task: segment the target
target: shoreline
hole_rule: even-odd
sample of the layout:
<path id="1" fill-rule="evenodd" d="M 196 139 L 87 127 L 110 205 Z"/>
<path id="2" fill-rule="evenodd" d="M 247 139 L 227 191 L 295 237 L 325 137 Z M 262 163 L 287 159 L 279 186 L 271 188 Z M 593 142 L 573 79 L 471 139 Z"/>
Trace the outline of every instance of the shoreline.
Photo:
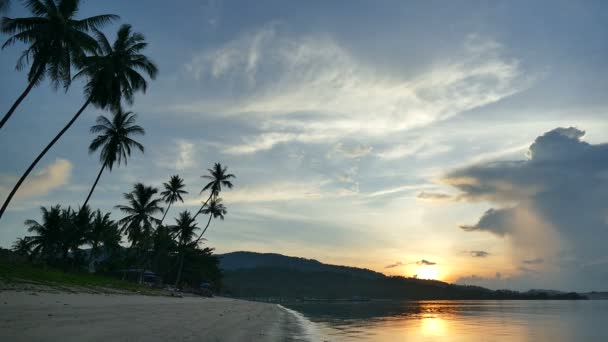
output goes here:
<path id="1" fill-rule="evenodd" d="M 171 340 L 184 341 L 301 341 L 307 341 L 305 328 L 297 315 L 280 305 L 219 297 L 210 298 L 196 297 L 171 297 L 117 294 L 57 293 L 8 290 L 0 292 L 0 330 L 4 339 L 11 341 L 163 341 Z"/>

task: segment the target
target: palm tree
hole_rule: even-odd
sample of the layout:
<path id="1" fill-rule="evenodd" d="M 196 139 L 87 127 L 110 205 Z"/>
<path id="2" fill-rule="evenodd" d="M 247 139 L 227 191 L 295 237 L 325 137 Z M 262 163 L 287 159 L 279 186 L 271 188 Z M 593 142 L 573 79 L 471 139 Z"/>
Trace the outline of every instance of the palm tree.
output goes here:
<path id="1" fill-rule="evenodd" d="M 140 126 L 134 124 L 137 115 L 131 112 L 125 112 L 120 109 L 114 112 L 112 120 L 101 115 L 97 117 L 97 124 L 91 127 L 91 133 L 100 133 L 91 143 L 89 147 L 89 153 L 94 153 L 101 147 L 100 159 L 102 166 L 92 187 L 83 205 L 86 206 L 105 168 L 111 171 L 115 162 L 119 165 L 123 162 L 127 165 L 127 158 L 130 156 L 132 148 L 138 148 L 143 154 L 144 150 L 144 146 L 130 137 L 132 135 L 144 135 L 146 131 Z"/>
<path id="2" fill-rule="evenodd" d="M 12 250 L 17 254 L 22 256 L 31 257 L 32 252 L 31 249 L 31 237 L 27 237 L 19 238 L 14 242 L 12 246 Z"/>
<path id="3" fill-rule="evenodd" d="M 80 0 L 26 0 L 25 5 L 33 16 L 25 18 L 2 18 L 1 31 L 12 36 L 3 44 L 2 48 L 21 42 L 30 45 L 19 57 L 16 69 L 21 71 L 31 60 L 31 65 L 28 74 L 28 85 L 0 121 L 0 130 L 30 91 L 47 76 L 55 89 L 61 85 L 67 90 L 71 82 L 71 67 L 79 66 L 85 54 L 93 52 L 97 47 L 96 40 L 87 33 L 119 18 L 118 16 L 108 14 L 95 16 L 79 20 L 74 18 L 78 11 Z M 0 9 L 8 7 L 8 0 L 0 0 Z"/>
<path id="4" fill-rule="evenodd" d="M 159 202 L 163 201 L 159 198 L 153 198 L 158 191 L 158 189 L 139 183 L 135 183 L 133 190 L 129 193 L 124 193 L 123 196 L 128 201 L 128 205 L 118 205 L 114 207 L 128 215 L 118 221 L 121 226 L 121 232 L 127 235 L 132 247 L 139 245 L 145 242 L 144 240 L 151 236 L 153 229 L 153 224 L 157 224 L 161 221 L 156 218 L 153 215 L 164 212 Z"/>
<path id="5" fill-rule="evenodd" d="M 175 286 L 177 287 L 180 280 L 183 267 L 185 249 L 190 245 L 195 235 L 195 230 L 198 229 L 195 219 L 191 215 L 189 211 L 184 211 L 180 213 L 178 218 L 176 218 L 176 225 L 170 227 L 171 233 L 176 236 L 178 243 L 179 257 L 179 263 L 178 272 L 176 277 Z"/>
<path id="6" fill-rule="evenodd" d="M 0 209 L 0 219 L 20 186 L 41 159 L 72 125 L 87 107 L 91 103 L 102 109 L 107 107 L 119 108 L 122 98 L 131 105 L 134 100 L 134 93 L 138 91 L 146 92 L 147 86 L 146 80 L 137 71 L 144 71 L 152 80 L 156 77 L 157 69 L 153 62 L 140 53 L 147 45 L 144 40 L 144 36 L 139 33 L 132 33 L 130 25 L 122 25 L 118 32 L 116 41 L 111 47 L 106 37 L 99 31 L 94 29 L 98 40 L 99 48 L 96 55 L 84 58 L 82 62 L 84 66 L 76 77 L 88 77 L 85 89 L 86 99 L 83 105 L 72 118 L 33 161 L 14 187 Z"/>
<path id="7" fill-rule="evenodd" d="M 62 247 L 61 245 L 63 230 L 65 223 L 65 218 L 61 208 L 58 204 L 57 206 L 53 206 L 48 209 L 44 207 L 40 207 L 42 214 L 42 223 L 32 219 L 25 220 L 25 224 L 28 228 L 28 232 L 34 232 L 38 235 L 27 237 L 32 254 L 32 256 L 41 256 L 48 259 L 54 259 L 61 253 Z"/>
<path id="8" fill-rule="evenodd" d="M 227 173 L 227 167 L 222 167 L 221 163 L 215 163 L 213 167 L 208 170 L 210 174 L 201 176 L 203 178 L 209 179 L 210 181 L 201 191 L 202 194 L 205 190 L 210 190 L 210 195 L 201 207 L 194 217 L 195 219 L 203 210 L 203 209 L 211 199 L 217 198 L 222 190 L 222 187 L 227 187 L 225 188 L 231 189 L 233 186 L 229 179 L 236 178 L 235 175 Z"/>
<path id="9" fill-rule="evenodd" d="M 118 249 L 121 239 L 120 233 L 116 222 L 110 219 L 110 213 L 102 214 L 100 210 L 97 210 L 94 214 L 91 224 L 91 228 L 87 237 L 87 241 L 91 246 L 90 261 L 93 261 L 97 257 L 102 246 L 105 251 Z"/>
<path id="10" fill-rule="evenodd" d="M 162 224 L 172 204 L 178 201 L 183 202 L 182 195 L 188 194 L 188 192 L 184 190 L 185 186 L 183 179 L 178 176 L 180 175 L 172 175 L 168 184 L 167 182 L 163 183 L 164 191 L 160 193 L 163 199 L 168 205 L 160 222 Z"/>
<path id="11" fill-rule="evenodd" d="M 205 228 L 204 229 L 195 241 L 193 245 L 197 245 L 199 241 L 202 237 L 208 228 L 213 218 L 218 218 L 224 221 L 224 215 L 228 214 L 225 206 L 221 203 L 223 199 L 219 198 L 213 198 L 208 204 L 206 208 L 202 209 L 203 214 L 209 215 L 209 218 Z"/>

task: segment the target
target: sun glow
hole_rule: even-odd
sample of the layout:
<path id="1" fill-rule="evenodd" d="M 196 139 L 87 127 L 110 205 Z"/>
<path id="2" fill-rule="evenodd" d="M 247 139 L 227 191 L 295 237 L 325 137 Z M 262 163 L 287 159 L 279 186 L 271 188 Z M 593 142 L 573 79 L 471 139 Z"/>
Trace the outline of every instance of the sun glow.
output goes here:
<path id="1" fill-rule="evenodd" d="M 432 266 L 427 265 L 418 267 L 416 274 L 418 278 L 423 279 L 439 280 L 439 270 L 437 266 Z"/>

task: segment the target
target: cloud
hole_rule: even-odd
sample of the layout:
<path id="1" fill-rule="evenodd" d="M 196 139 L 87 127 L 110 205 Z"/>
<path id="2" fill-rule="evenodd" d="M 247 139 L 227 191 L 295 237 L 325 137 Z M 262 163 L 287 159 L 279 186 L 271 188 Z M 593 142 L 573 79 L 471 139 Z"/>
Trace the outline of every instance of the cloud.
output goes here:
<path id="1" fill-rule="evenodd" d="M 435 262 L 433 262 L 423 259 L 414 263 L 417 265 L 422 265 L 429 266 L 438 264 Z"/>
<path id="2" fill-rule="evenodd" d="M 533 259 L 523 260 L 522 263 L 530 265 L 541 264 L 544 262 L 544 259 L 540 258 L 537 258 Z"/>
<path id="3" fill-rule="evenodd" d="M 593 145 L 583 141 L 584 131 L 573 127 L 553 129 L 536 138 L 528 149 L 528 159 L 524 160 L 479 163 L 450 172 L 444 177 L 443 181 L 461 191 L 460 199 L 473 202 L 488 202 L 497 207 L 487 210 L 475 224 L 461 225 L 462 229 L 469 232 L 484 231 L 506 239 L 510 246 L 514 262 L 528 264 L 534 260 L 539 267 L 535 272 L 550 272 L 561 275 L 563 281 L 579 288 L 591 282 L 591 278 L 603 274 L 608 282 L 608 274 L 600 270 L 596 272 L 580 270 L 586 260 L 597 260 L 605 256 L 602 242 L 608 238 L 608 225 L 606 221 L 608 197 L 608 144 Z M 529 273 L 527 269 L 519 268 L 520 272 Z M 528 255 L 535 255 L 536 259 L 528 259 Z M 538 261 L 551 259 L 552 263 Z"/>
<path id="4" fill-rule="evenodd" d="M 68 183 L 71 175 L 72 165 L 68 160 L 62 159 L 58 159 L 37 173 L 31 174 L 26 180 L 15 195 L 15 198 L 20 199 L 35 197 L 45 195 L 51 191 Z M 13 176 L 2 176 L 0 179 L 0 192 L 3 197 L 9 192 L 11 188 L 17 180 L 17 178 Z"/>
<path id="5" fill-rule="evenodd" d="M 434 201 L 444 201 L 449 200 L 453 197 L 447 194 L 431 192 L 421 191 L 417 196 L 418 199 Z"/>
<path id="6" fill-rule="evenodd" d="M 479 250 L 473 250 L 466 252 L 471 256 L 477 258 L 485 258 L 489 256 L 491 254 L 487 252 Z"/>
<path id="7" fill-rule="evenodd" d="M 498 43 L 472 36 L 465 38 L 460 51 L 454 51 L 450 59 L 436 60 L 425 71 L 413 76 L 387 71 L 361 61 L 330 35 L 323 34 L 295 35 L 286 33 L 275 23 L 256 31 L 247 33 L 215 49 L 199 52 L 184 67 L 184 77 L 204 85 L 213 84 L 224 97 L 214 95 L 214 99 L 173 106 L 175 110 L 197 114 L 212 113 L 250 120 L 253 116 L 259 133 L 246 136 L 226 149 L 226 153 L 237 154 L 252 153 L 267 150 L 278 144 L 292 142 L 337 144 L 343 138 L 357 135 L 361 137 L 380 137 L 390 133 L 422 127 L 472 109 L 496 102 L 526 88 L 529 83 L 522 75 L 518 61 L 502 57 L 503 49 Z M 384 158 L 397 158 L 402 152 L 384 152 Z M 444 146 L 431 154 L 444 152 L 450 146 Z M 366 148 L 353 154 L 365 153 Z"/>
<path id="8" fill-rule="evenodd" d="M 341 158 L 354 159 L 363 157 L 369 154 L 373 151 L 373 147 L 365 145 L 346 145 L 342 143 L 336 143 L 332 148 L 332 150 L 328 153 L 327 157 L 331 159 L 332 158 Z"/>
<path id="9" fill-rule="evenodd" d="M 397 263 L 386 265 L 388 266 L 385 266 L 386 269 L 393 268 L 405 265 L 401 262 L 395 262 Z"/>

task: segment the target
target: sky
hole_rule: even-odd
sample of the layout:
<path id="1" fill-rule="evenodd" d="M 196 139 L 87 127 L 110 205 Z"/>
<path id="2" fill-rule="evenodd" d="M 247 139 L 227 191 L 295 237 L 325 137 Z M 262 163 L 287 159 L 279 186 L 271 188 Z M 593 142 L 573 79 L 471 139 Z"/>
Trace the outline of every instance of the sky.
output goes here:
<path id="1" fill-rule="evenodd" d="M 122 217 L 114 208 L 136 181 L 159 187 L 175 173 L 184 178 L 190 194 L 170 211 L 168 217 L 199 207 L 206 169 L 219 161 L 237 176 L 234 189 L 221 194 L 229 211 L 224 221 L 213 222 L 205 241 L 219 253 L 241 250 L 282 253 L 337 264 L 362 267 L 393 275 L 415 276 L 497 288 L 530 289 L 605 290 L 608 279 L 608 131 L 607 111 L 608 69 L 608 3 L 601 1 L 386 1 L 145 1 L 107 1 L 82 1 L 80 16 L 113 13 L 145 35 L 149 45 L 146 53 L 159 65 L 159 75 L 144 94 L 138 94 L 131 109 L 147 133 L 139 141 L 145 145 L 145 154 L 133 153 L 127 164 L 104 173 L 89 205 Z M 87 131 L 101 111 L 91 107 L 37 166 L 0 222 L 0 246 L 9 248 L 15 239 L 27 234 L 23 220 L 40 217 L 39 206 L 59 205 L 76 207 L 83 202 L 101 166 L 97 156 L 86 151 L 93 136 Z M 3 199 L 29 163 L 83 103 L 82 84 L 75 82 L 67 93 L 44 84 L 33 90 L 0 133 L 0 195 Z M 14 69 L 22 45 L 0 51 L 0 103 L 6 110 L 26 85 L 25 74 Z M 8 16 L 23 16 L 27 13 L 15 2 Z M 112 38 L 119 23 L 103 29 Z"/>

